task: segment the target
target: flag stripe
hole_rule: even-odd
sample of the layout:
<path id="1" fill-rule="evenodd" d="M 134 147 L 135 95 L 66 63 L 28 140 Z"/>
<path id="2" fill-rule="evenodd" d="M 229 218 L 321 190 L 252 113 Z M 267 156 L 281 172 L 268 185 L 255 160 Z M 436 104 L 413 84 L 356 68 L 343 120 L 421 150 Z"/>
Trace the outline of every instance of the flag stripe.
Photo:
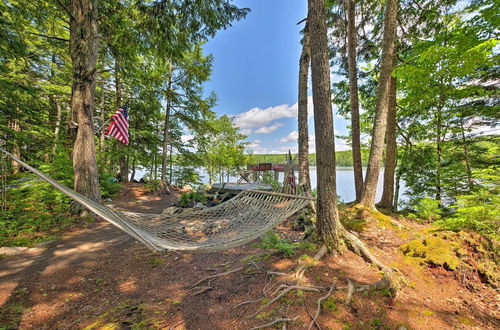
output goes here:
<path id="1" fill-rule="evenodd" d="M 129 134 L 128 127 L 129 129 L 128 116 L 128 104 L 126 104 L 119 109 L 113 114 L 111 118 L 111 122 L 105 134 L 114 137 L 120 141 L 127 145 L 129 144 Z"/>

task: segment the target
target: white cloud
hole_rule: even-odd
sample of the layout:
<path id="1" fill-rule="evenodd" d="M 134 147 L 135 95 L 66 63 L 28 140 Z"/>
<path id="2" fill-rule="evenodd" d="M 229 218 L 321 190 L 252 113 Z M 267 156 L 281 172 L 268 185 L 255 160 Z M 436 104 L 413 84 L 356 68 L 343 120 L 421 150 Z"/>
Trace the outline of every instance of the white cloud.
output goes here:
<path id="1" fill-rule="evenodd" d="M 241 113 L 235 117 L 234 122 L 241 130 L 242 134 L 248 135 L 252 133 L 254 129 L 258 130 L 268 126 L 271 122 L 279 119 L 288 118 L 297 118 L 298 108 L 298 102 L 293 104 L 283 104 L 262 109 L 263 108 L 256 107 L 252 108 L 247 111 Z M 313 115 L 313 103 L 312 96 L 308 96 L 308 116 L 310 119 Z"/>
<path id="2" fill-rule="evenodd" d="M 284 137 L 279 140 L 280 143 L 285 143 L 293 141 L 296 142 L 298 139 L 298 133 L 297 131 L 293 131 L 288 134 L 288 135 Z"/>
<path id="3" fill-rule="evenodd" d="M 249 110 L 245 112 L 239 114 L 235 119 L 235 124 L 242 129 L 251 129 L 264 126 L 275 120 L 283 118 L 295 118 L 297 115 L 297 105 L 296 103 L 292 105 L 284 104 L 280 105 L 263 109 L 256 107 Z"/>
<path id="4" fill-rule="evenodd" d="M 255 131 L 256 134 L 266 134 L 270 133 L 274 131 L 285 124 L 281 123 L 277 123 L 270 126 L 264 126 L 260 128 Z"/>
<path id="5" fill-rule="evenodd" d="M 257 139 L 253 141 L 254 143 L 259 144 L 262 142 L 261 140 Z"/>
<path id="6" fill-rule="evenodd" d="M 252 133 L 252 129 L 242 129 L 241 132 L 241 134 L 249 136 L 247 135 L 250 135 Z"/>
<path id="7" fill-rule="evenodd" d="M 193 139 L 194 137 L 194 135 L 182 135 L 181 137 L 181 141 L 185 143 Z"/>

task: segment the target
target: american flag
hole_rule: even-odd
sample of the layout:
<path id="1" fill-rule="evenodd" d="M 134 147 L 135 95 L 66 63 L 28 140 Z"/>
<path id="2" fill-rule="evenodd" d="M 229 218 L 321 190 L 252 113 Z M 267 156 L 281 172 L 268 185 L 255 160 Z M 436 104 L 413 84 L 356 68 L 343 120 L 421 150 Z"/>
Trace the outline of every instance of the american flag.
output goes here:
<path id="1" fill-rule="evenodd" d="M 105 133 L 105 135 L 111 136 L 116 138 L 120 141 L 127 145 L 129 144 L 129 134 L 128 130 L 129 126 L 128 121 L 128 103 L 127 103 L 121 107 L 112 115 L 111 119 L 111 123 Z"/>

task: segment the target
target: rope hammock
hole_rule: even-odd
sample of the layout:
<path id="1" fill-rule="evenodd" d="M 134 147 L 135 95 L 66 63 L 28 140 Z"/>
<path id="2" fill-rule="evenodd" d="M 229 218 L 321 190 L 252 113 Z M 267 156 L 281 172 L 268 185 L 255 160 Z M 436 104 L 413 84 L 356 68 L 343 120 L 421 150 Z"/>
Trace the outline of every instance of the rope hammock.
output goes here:
<path id="1" fill-rule="evenodd" d="M 253 240 L 263 235 L 277 224 L 283 221 L 310 203 L 313 198 L 301 195 L 293 195 L 257 190 L 247 190 L 240 193 L 228 201 L 213 207 L 187 213 L 175 214 L 146 214 L 113 210 L 94 201 L 63 185 L 4 150 L 0 149 L 2 151 L 21 165 L 88 209 L 133 237 L 154 251 L 176 250 L 189 251 L 217 251 L 237 247 Z"/>

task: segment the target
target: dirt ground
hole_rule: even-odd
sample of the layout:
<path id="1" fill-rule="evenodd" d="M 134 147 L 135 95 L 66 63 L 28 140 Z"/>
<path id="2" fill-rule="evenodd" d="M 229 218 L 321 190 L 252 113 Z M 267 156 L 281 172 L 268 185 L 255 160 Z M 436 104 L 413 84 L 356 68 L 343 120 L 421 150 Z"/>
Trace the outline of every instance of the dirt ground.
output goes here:
<path id="1" fill-rule="evenodd" d="M 287 258 L 256 247 L 251 243 L 239 248 L 212 254 L 171 253 L 156 255 L 130 237 L 104 221 L 99 221 L 86 228 L 75 229 L 66 233 L 63 238 L 42 249 L 35 249 L 20 255 L 0 258 L 0 329 L 144 329 L 148 328 L 169 329 L 247 329 L 270 322 L 280 317 L 299 318 L 288 325 L 288 329 L 302 329 L 307 328 L 316 309 L 316 300 L 326 293 L 293 292 L 262 311 L 258 310 L 270 299 L 239 306 L 243 301 L 262 299 L 264 291 L 271 292 L 277 281 L 266 272 L 292 272 L 302 254 L 314 255 L 314 251 L 300 251 L 295 256 Z M 346 290 L 337 290 L 324 304 L 317 322 L 322 329 L 500 329 L 500 298 L 496 291 L 482 284 L 473 292 L 461 286 L 452 273 L 440 268 L 429 269 L 406 263 L 398 247 L 410 240 L 413 232 L 420 229 L 412 225 L 412 229 L 402 231 L 372 225 L 360 236 L 383 262 L 399 268 L 411 283 L 394 300 L 384 292 L 355 293 L 351 307 L 344 304 Z M 334 282 L 339 287 L 346 286 L 348 278 L 358 284 L 375 282 L 381 277 L 377 270 L 352 253 L 348 252 L 341 256 L 327 256 L 306 273 L 306 280 L 312 284 L 328 287 Z M 157 213 L 172 204 L 178 196 L 178 191 L 170 196 L 149 196 L 140 184 L 128 184 L 112 202 L 118 207 L 138 212 Z M 191 295 L 190 287 L 204 277 L 246 266 L 243 270 L 211 280 L 212 289 L 197 295 Z M 290 236 L 298 236 L 287 229 L 286 224 L 277 229 Z"/>

